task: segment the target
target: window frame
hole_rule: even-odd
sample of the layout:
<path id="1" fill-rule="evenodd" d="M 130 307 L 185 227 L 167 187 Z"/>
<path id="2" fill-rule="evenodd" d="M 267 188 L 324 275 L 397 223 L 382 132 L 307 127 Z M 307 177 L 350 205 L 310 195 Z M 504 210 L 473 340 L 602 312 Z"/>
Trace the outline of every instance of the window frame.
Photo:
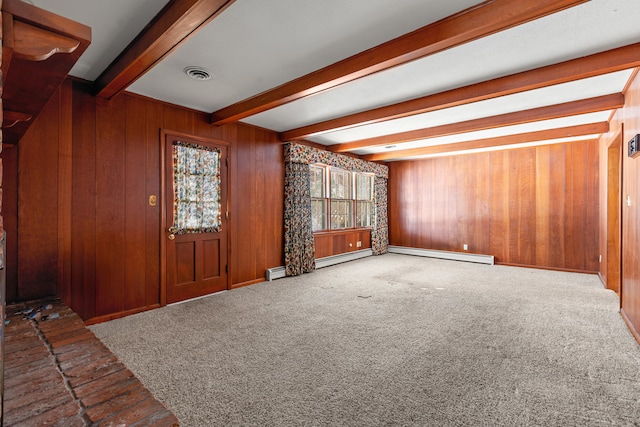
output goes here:
<path id="1" fill-rule="evenodd" d="M 375 203 L 374 174 L 368 173 L 351 171 L 323 164 L 310 164 L 313 182 L 311 186 L 312 219 L 312 233 L 324 233 L 339 232 L 347 230 L 370 229 L 374 228 L 375 214 Z M 345 198 L 331 197 L 336 192 L 332 190 L 332 171 L 342 174 L 348 174 L 349 190 L 349 196 Z M 336 227 L 336 217 L 342 217 L 346 214 L 332 214 L 333 203 L 342 205 L 349 204 L 344 209 L 348 218 L 342 220 L 345 226 Z M 322 178 L 323 184 L 322 197 L 318 197 L 317 191 L 313 188 L 316 181 L 314 177 L 314 169 L 322 169 Z M 358 192 L 358 176 L 365 177 L 369 183 L 368 194 L 363 198 Z M 323 219 L 319 221 L 314 214 L 314 203 L 316 206 L 320 200 L 324 207 L 322 211 Z M 360 203 L 366 203 L 369 207 L 366 213 L 366 220 L 362 221 L 358 207 Z M 322 224 L 323 228 L 316 228 L 313 224 Z M 364 222 L 369 225 L 358 225 Z"/>

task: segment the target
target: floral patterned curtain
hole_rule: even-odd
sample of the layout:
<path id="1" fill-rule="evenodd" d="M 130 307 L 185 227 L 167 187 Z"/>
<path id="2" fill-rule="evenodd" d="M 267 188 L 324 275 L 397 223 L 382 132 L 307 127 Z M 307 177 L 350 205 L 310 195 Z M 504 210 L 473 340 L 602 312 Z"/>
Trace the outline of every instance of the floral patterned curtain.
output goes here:
<path id="1" fill-rule="evenodd" d="M 388 180 L 375 175 L 374 182 L 374 187 L 375 211 L 376 211 L 374 228 L 372 229 L 371 240 L 372 250 L 375 255 L 380 255 L 388 252 L 388 224 L 387 201 L 387 181 Z"/>
<path id="2" fill-rule="evenodd" d="M 221 195 L 220 178 L 220 161 L 221 153 L 219 149 L 176 141 L 173 146 L 174 184 L 174 210 L 173 221 L 176 234 L 212 232 L 221 232 L 221 210 L 220 199 Z"/>
<path id="3" fill-rule="evenodd" d="M 310 169 L 308 164 L 289 162 L 285 164 L 285 185 L 284 218 L 285 272 L 287 276 L 299 275 L 315 270 L 314 238 L 312 231 L 310 183 Z"/>
<path id="4" fill-rule="evenodd" d="M 375 189 L 375 204 L 376 208 L 374 225 L 372 231 L 372 250 L 375 255 L 387 253 L 388 249 L 388 229 L 387 194 L 388 166 L 318 149 L 303 144 L 287 143 L 284 150 L 285 160 L 285 165 L 294 164 L 306 164 L 321 163 L 338 168 L 355 172 L 375 173 L 374 183 Z M 288 249 L 287 242 L 285 238 L 285 259 Z M 305 185 L 309 186 L 309 180 Z"/>

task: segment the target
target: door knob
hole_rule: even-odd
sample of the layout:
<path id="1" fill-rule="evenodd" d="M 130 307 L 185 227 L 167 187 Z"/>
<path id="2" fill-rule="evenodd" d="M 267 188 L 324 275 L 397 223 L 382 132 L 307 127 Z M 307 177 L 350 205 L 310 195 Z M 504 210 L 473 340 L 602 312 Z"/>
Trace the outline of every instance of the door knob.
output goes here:
<path id="1" fill-rule="evenodd" d="M 174 234 L 176 233 L 177 229 L 175 226 L 172 226 L 167 229 L 167 230 L 169 233 Z"/>
<path id="2" fill-rule="evenodd" d="M 175 239 L 175 235 L 173 234 L 169 234 L 168 236 L 169 240 L 173 240 Z"/>

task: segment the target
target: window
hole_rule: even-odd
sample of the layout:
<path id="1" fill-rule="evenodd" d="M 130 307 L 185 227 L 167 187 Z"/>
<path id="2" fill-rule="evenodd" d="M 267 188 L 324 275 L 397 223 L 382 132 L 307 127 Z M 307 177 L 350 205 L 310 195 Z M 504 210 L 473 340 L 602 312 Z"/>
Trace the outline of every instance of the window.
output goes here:
<path id="1" fill-rule="evenodd" d="M 373 175 L 362 173 L 351 172 L 323 165 L 310 165 L 311 171 L 312 231 L 329 230 L 335 230 L 358 227 L 371 227 L 374 212 L 373 195 Z"/>
<path id="2" fill-rule="evenodd" d="M 312 231 L 328 229 L 326 194 L 326 187 L 325 168 L 312 165 L 310 172 L 312 217 Z"/>
<path id="3" fill-rule="evenodd" d="M 374 205 L 373 200 L 373 176 L 371 175 L 358 173 L 356 176 L 356 227 L 372 227 L 372 222 Z"/>

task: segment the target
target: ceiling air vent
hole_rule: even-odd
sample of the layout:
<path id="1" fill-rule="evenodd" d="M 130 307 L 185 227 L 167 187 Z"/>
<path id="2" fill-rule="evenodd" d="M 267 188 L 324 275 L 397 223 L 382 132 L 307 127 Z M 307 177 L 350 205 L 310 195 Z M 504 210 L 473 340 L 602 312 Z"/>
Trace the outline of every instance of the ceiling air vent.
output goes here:
<path id="1" fill-rule="evenodd" d="M 212 74 L 206 69 L 201 67 L 195 66 L 189 66 L 184 69 L 185 74 L 193 79 L 203 81 L 208 80 L 212 78 Z"/>

